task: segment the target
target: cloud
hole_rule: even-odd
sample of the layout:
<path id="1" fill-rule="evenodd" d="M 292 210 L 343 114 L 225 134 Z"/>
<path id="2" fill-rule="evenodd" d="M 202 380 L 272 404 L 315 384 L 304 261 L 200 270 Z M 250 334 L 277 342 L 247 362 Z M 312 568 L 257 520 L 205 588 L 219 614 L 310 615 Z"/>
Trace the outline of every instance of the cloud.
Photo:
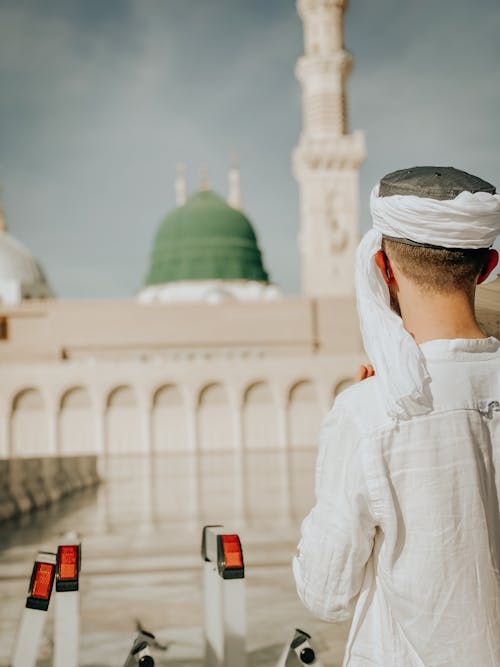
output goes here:
<path id="1" fill-rule="evenodd" d="M 299 260 L 296 239 L 299 223 L 297 186 L 291 175 L 290 154 L 300 132 L 300 90 L 292 72 L 302 48 L 301 25 L 289 0 L 186 0 L 166 3 L 160 0 L 118 0 L 110 4 L 88 0 L 4 0 L 0 5 L 0 177 L 10 229 L 39 256 L 60 296 L 130 296 L 141 286 L 157 224 L 174 205 L 173 182 L 176 162 L 187 162 L 191 190 L 197 186 L 199 168 L 206 163 L 214 189 L 225 195 L 229 155 L 236 150 L 240 155 L 244 204 L 255 225 L 273 278 L 290 292 L 299 290 Z M 352 126 L 366 130 L 368 157 L 361 174 L 364 226 L 368 225 L 367 194 L 375 179 L 392 168 L 424 161 L 443 161 L 465 166 L 483 176 L 497 181 L 496 110 L 500 103 L 497 72 L 500 8 L 486 0 L 473 7 L 464 0 L 406 3 L 391 0 L 351 0 L 346 26 L 347 44 L 356 57 L 356 68 L 348 87 Z"/>
<path id="2" fill-rule="evenodd" d="M 497 134 L 497 111 L 500 101 L 498 63 L 500 59 L 500 43 L 497 37 L 500 26 L 500 7 L 496 3 L 485 0 L 473 4 L 465 1 L 433 3 L 427 1 L 403 4 L 391 1 L 375 4 L 360 0 L 350 3 L 353 16 L 348 14 L 348 29 L 357 58 L 357 66 L 350 85 L 352 115 L 355 125 L 363 128 L 367 134 L 368 155 L 361 177 L 363 224 L 365 228 L 369 225 L 368 192 L 381 175 L 395 169 L 416 164 L 450 164 L 470 171 L 499 184 L 498 143 L 491 139 Z"/>
<path id="3" fill-rule="evenodd" d="M 156 225 L 173 205 L 173 178 L 176 161 L 185 160 L 190 167 L 191 187 L 196 187 L 199 167 L 208 164 L 215 188 L 224 193 L 229 154 L 235 149 L 241 156 L 244 197 L 260 235 L 273 276 L 289 286 L 297 281 L 297 262 L 294 238 L 298 224 L 294 185 L 289 174 L 289 153 L 298 130 L 297 91 L 292 72 L 297 45 L 286 36 L 289 30 L 300 35 L 293 12 L 279 14 L 261 26 L 256 16 L 251 26 L 234 8 L 225 13 L 226 24 L 220 23 L 225 3 L 211 3 L 211 13 L 205 3 L 183 3 L 131 2 L 119 28 L 92 30 L 82 24 L 77 12 L 39 14 L 29 2 L 1 9 L 0 52 L 2 80 L 9 85 L 9 103 L 2 107 L 1 122 L 6 139 L 0 171 L 11 228 L 43 261 L 58 293 L 65 296 L 129 295 L 141 286 Z M 9 63 L 2 55 L 14 48 Z"/>

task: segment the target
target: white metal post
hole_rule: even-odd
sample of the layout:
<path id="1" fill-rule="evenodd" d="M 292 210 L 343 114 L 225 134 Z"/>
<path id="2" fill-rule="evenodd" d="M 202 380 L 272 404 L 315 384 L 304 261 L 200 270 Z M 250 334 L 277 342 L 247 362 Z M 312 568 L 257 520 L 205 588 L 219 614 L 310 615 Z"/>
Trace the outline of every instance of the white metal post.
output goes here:
<path id="1" fill-rule="evenodd" d="M 55 622 L 54 631 L 54 667 L 78 667 L 79 659 L 80 625 L 79 590 L 79 573 L 81 565 L 81 544 L 76 534 L 70 532 L 64 539 L 62 544 L 58 546 L 57 561 Z"/>
<path id="2" fill-rule="evenodd" d="M 224 664 L 224 603 L 221 586 L 217 569 L 217 563 L 206 561 L 203 566 L 204 568 L 203 579 L 204 591 L 203 595 L 204 613 L 205 667 L 218 667 Z"/>
<path id="3" fill-rule="evenodd" d="M 245 582 L 244 578 L 228 580 L 221 579 L 222 583 L 224 602 L 224 665 L 228 667 L 243 667 L 246 663 L 246 627 Z"/>
<path id="4" fill-rule="evenodd" d="M 79 595 L 77 590 L 71 592 L 57 593 L 56 597 L 55 610 L 54 649 L 54 667 L 78 667 L 79 643 Z"/>
<path id="5" fill-rule="evenodd" d="M 54 553 L 40 551 L 36 556 L 30 582 L 28 595 L 15 642 L 11 663 L 12 667 L 35 667 L 45 622 L 55 575 L 56 563 L 56 557 Z"/>
<path id="6" fill-rule="evenodd" d="M 205 645 L 205 667 L 246 667 L 246 649 L 245 645 L 246 629 L 245 589 L 243 554 L 239 537 L 226 531 L 220 526 L 206 526 L 203 531 L 202 548 L 202 555 L 204 562 L 204 623 Z"/>

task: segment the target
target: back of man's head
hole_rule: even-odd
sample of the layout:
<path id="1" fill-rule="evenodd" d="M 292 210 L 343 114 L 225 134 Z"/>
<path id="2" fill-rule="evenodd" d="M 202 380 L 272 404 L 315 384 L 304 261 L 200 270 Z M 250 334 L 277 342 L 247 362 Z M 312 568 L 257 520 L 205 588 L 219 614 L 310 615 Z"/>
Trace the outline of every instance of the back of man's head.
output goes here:
<path id="1" fill-rule="evenodd" d="M 500 198 L 492 185 L 465 172 L 447 167 L 415 167 L 388 174 L 373 189 L 369 200 L 373 226 L 365 235 L 358 246 L 356 258 L 356 293 L 361 332 L 366 352 L 375 370 L 388 416 L 398 419 L 407 419 L 432 411 L 432 397 L 429 391 L 429 378 L 419 344 L 430 340 L 485 337 L 473 315 L 474 284 L 484 281 L 499 257 L 492 247 L 500 232 Z M 486 255 L 487 266 L 482 266 Z"/>
<path id="2" fill-rule="evenodd" d="M 442 247 L 424 242 L 416 242 L 411 239 L 384 234 L 382 246 L 390 261 L 396 263 L 403 275 L 425 291 L 448 293 L 459 290 L 471 294 L 482 272 L 487 268 L 490 255 L 489 248 L 454 248 Z M 450 167 L 427 167 L 423 166 L 400 170 L 386 175 L 380 180 L 379 197 L 404 196 L 413 196 L 439 201 L 454 199 L 463 192 L 496 194 L 495 186 L 466 172 Z M 425 229 L 426 220 L 422 220 L 422 228 Z"/>

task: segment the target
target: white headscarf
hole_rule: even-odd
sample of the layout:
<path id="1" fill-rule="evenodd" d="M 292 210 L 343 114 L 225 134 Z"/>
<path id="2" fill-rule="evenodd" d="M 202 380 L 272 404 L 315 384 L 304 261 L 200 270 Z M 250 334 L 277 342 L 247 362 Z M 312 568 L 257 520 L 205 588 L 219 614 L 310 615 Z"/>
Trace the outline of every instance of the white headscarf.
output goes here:
<path id="1" fill-rule="evenodd" d="M 381 247 L 382 235 L 400 238 L 441 247 L 470 249 L 490 247 L 500 233 L 500 196 L 482 192 L 472 193 L 464 191 L 452 200 L 438 200 L 408 195 L 379 196 L 379 184 L 372 190 L 370 204 L 374 227 L 363 237 L 357 251 L 356 264 L 356 295 L 362 335 L 366 352 L 382 386 L 383 398 L 390 417 L 405 419 L 428 412 L 433 408 L 429 385 L 430 379 L 421 350 L 404 326 L 401 318 L 391 310 L 388 287 L 375 264 L 374 256 Z"/>

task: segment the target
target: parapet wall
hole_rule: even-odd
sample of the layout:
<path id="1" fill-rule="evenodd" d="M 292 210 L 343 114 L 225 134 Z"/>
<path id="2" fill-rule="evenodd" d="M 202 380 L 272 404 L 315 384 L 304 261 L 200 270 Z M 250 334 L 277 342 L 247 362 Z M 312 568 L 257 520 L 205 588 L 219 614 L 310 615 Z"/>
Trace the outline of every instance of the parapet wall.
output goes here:
<path id="1" fill-rule="evenodd" d="M 24 458 L 0 459 L 0 522 L 30 511 L 44 507 L 60 499 L 81 489 L 97 484 L 99 480 L 97 470 L 97 456 L 69 456 L 63 457 Z"/>

